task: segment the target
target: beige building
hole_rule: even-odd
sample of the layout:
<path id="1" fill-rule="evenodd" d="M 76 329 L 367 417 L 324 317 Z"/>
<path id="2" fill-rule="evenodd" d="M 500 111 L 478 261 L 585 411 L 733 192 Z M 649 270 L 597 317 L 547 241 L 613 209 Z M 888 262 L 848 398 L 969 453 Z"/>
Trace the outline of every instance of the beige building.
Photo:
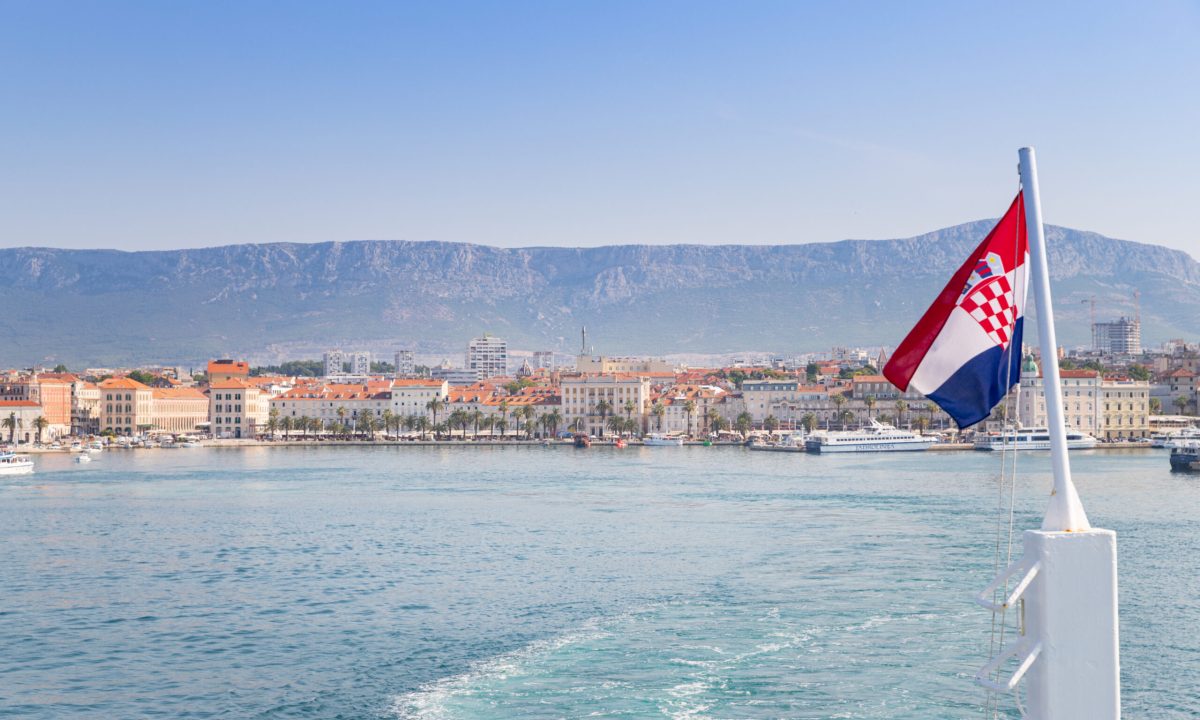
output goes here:
<path id="1" fill-rule="evenodd" d="M 136 435 L 154 427 L 153 404 L 153 392 L 148 386 L 128 378 L 111 378 L 99 384 L 100 398 L 100 431 L 127 436 Z"/>
<path id="2" fill-rule="evenodd" d="M 194 388 L 160 388 L 152 389 L 153 405 L 153 422 L 156 430 L 177 434 L 185 434 L 194 433 L 209 420 L 209 398 L 202 392 Z"/>
<path id="3" fill-rule="evenodd" d="M 625 403 L 632 401 L 635 408 L 633 417 L 644 421 L 649 406 L 650 394 L 650 381 L 643 377 L 619 375 L 578 375 L 562 377 L 560 382 L 562 413 L 566 425 L 581 420 L 589 435 L 607 434 L 606 418 L 614 414 L 625 414 Z M 600 401 L 606 401 L 610 410 L 602 416 L 599 410 Z"/>
<path id="4" fill-rule="evenodd" d="M 425 416 L 428 412 L 427 407 L 430 401 L 436 398 L 441 401 L 446 401 L 449 394 L 449 384 L 447 380 L 421 379 L 397 379 L 392 381 L 390 387 L 391 401 L 389 409 L 396 415 L 403 417 L 412 415 Z"/>
<path id="5" fill-rule="evenodd" d="M 81 436 L 99 434 L 101 430 L 101 391 L 98 385 L 78 378 L 73 384 L 72 393 L 72 403 L 71 430 L 72 434 Z"/>
<path id="6" fill-rule="evenodd" d="M 1100 410 L 1101 392 L 1101 375 L 1093 370 L 1060 370 L 1065 420 L 1067 427 L 1100 437 L 1103 420 Z M 1037 365 L 1032 359 L 1026 359 L 1023 365 L 1020 386 L 1020 396 L 1017 408 L 1017 420 L 1023 427 L 1044 427 L 1048 426 L 1044 382 Z"/>
<path id="7" fill-rule="evenodd" d="M 42 408 L 37 402 L 30 400 L 0 400 L 0 418 L 4 423 L 3 428 L 0 432 L 0 442 L 5 442 L 24 443 L 35 442 L 37 434 L 35 422 L 37 418 L 42 416 Z M 43 440 L 47 439 L 43 432 Z"/>
<path id="8" fill-rule="evenodd" d="M 240 379 L 233 378 L 228 380 L 210 384 L 208 400 L 209 404 L 208 410 L 211 432 L 215 438 L 252 438 L 264 431 L 269 417 L 270 403 L 269 395 L 263 390 Z"/>
<path id="9" fill-rule="evenodd" d="M 1149 383 L 1128 379 L 1105 379 L 1101 385 L 1103 407 L 1102 412 L 1102 424 L 1103 440 L 1117 440 L 1148 437 L 1150 433 L 1149 424 Z"/>
<path id="10" fill-rule="evenodd" d="M 611 357 L 587 355 L 578 355 L 576 361 L 576 371 L 585 374 L 657 374 L 662 375 L 673 374 L 678 370 L 676 366 L 664 360 L 649 358 L 621 357 Z"/>

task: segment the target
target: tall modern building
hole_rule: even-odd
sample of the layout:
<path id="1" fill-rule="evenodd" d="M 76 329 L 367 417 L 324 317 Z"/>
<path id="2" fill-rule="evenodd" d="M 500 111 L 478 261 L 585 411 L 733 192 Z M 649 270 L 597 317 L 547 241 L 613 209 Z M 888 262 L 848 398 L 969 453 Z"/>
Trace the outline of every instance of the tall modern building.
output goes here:
<path id="1" fill-rule="evenodd" d="M 485 333 L 483 337 L 473 339 L 468 343 L 467 358 L 467 369 L 479 371 L 481 378 L 487 378 L 507 375 L 508 358 L 506 341 Z"/>
<path id="2" fill-rule="evenodd" d="M 411 376 L 415 374 L 415 365 L 414 354 L 412 350 L 398 350 L 395 354 L 395 376 L 400 377 Z"/>
<path id="3" fill-rule="evenodd" d="M 323 354 L 324 373 L 326 377 L 343 375 L 347 374 L 354 375 L 366 375 L 370 374 L 371 354 L 366 351 L 356 351 L 350 352 L 338 350 L 330 350 Z"/>
<path id="4" fill-rule="evenodd" d="M 1093 323 L 1093 350 L 1108 354 L 1133 355 L 1141 354 L 1142 350 L 1141 342 L 1140 319 L 1122 317 L 1116 321 Z"/>

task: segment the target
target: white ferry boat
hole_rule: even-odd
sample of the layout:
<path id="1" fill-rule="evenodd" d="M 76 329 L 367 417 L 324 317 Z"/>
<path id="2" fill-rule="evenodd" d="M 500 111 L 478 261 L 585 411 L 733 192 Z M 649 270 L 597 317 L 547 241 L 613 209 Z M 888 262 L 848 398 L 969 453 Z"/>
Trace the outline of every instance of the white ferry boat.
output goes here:
<path id="1" fill-rule="evenodd" d="M 1025 428 L 1009 429 L 1002 432 L 992 432 L 975 436 L 974 449 L 986 451 L 1011 449 L 1022 450 L 1051 450 L 1049 432 L 1046 427 Z M 1098 442 L 1096 438 L 1086 433 L 1076 430 L 1068 429 L 1066 433 L 1067 449 L 1087 449 L 1094 448 Z"/>
<path id="2" fill-rule="evenodd" d="M 0 452 L 0 476 L 32 474 L 33 470 L 33 463 L 28 455 L 20 455 L 10 452 Z"/>
<path id="3" fill-rule="evenodd" d="M 867 427 L 852 431 L 819 431 L 807 437 L 805 444 L 808 452 L 817 453 L 889 452 L 924 451 L 936 442 L 936 438 L 917 434 L 911 431 L 899 429 L 872 419 Z"/>
<path id="4" fill-rule="evenodd" d="M 646 436 L 643 440 L 644 446 L 682 446 L 685 440 L 680 436 L 675 436 L 655 433 Z"/>

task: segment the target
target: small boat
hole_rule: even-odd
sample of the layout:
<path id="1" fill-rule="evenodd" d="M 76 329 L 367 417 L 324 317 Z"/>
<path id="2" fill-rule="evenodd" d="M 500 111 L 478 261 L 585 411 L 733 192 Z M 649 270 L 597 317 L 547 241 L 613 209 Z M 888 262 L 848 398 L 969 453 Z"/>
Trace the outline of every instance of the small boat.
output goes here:
<path id="1" fill-rule="evenodd" d="M 33 463 L 31 459 L 28 455 L 20 455 L 10 452 L 4 452 L 0 454 L 0 476 L 32 474 L 33 470 Z"/>
<path id="2" fill-rule="evenodd" d="M 97 453 L 102 452 L 104 448 L 103 444 L 98 441 L 93 441 L 88 444 L 87 449 L 87 453 Z"/>
<path id="3" fill-rule="evenodd" d="M 1170 464 L 1172 471 L 1200 471 L 1200 441 L 1192 440 L 1181 442 L 1171 449 L 1170 458 Z"/>
<path id="4" fill-rule="evenodd" d="M 78 464 L 83 464 L 92 462 L 92 457 L 88 454 L 80 454 L 75 457 L 75 462 Z"/>
<path id="5" fill-rule="evenodd" d="M 1157 444 L 1152 440 L 1152 446 L 1172 449 L 1179 447 L 1185 447 L 1190 443 L 1200 439 L 1200 428 L 1191 427 L 1187 427 L 1168 434 L 1159 438 Z"/>
<path id="6" fill-rule="evenodd" d="M 83 445 L 79 442 L 73 442 L 69 448 L 69 452 L 74 453 L 79 453 L 84 451 Z"/>
<path id="7" fill-rule="evenodd" d="M 976 436 L 973 449 L 986 451 L 1001 450 L 1051 450 L 1049 432 L 1046 427 L 1008 429 L 1001 432 L 992 432 Z M 1098 442 L 1096 438 L 1081 431 L 1068 429 L 1066 434 L 1068 450 L 1094 448 Z"/>
<path id="8" fill-rule="evenodd" d="M 790 433 L 785 435 L 779 441 L 767 440 L 762 440 L 757 438 L 748 445 L 748 449 L 758 451 L 789 452 L 807 452 L 806 442 L 807 438 L 803 433 Z"/>
<path id="9" fill-rule="evenodd" d="M 627 444 L 624 438 L 617 438 L 614 442 L 614 447 L 619 449 L 621 448 L 625 448 Z"/>
<path id="10" fill-rule="evenodd" d="M 881 452 L 924 451 L 937 442 L 935 438 L 896 428 L 872 419 L 867 427 L 852 431 L 819 431 L 807 437 L 805 447 L 808 452 L 817 453 Z"/>
<path id="11" fill-rule="evenodd" d="M 573 436 L 574 447 L 579 448 L 587 448 L 591 446 L 591 438 L 586 434 L 582 433 L 578 433 Z"/>
<path id="12" fill-rule="evenodd" d="M 684 441 L 683 437 L 657 433 L 653 433 L 644 437 L 643 444 L 646 446 L 684 446 Z"/>
<path id="13" fill-rule="evenodd" d="M 195 440 L 185 440 L 176 444 L 177 447 L 182 448 L 195 448 L 202 447 L 201 443 Z"/>

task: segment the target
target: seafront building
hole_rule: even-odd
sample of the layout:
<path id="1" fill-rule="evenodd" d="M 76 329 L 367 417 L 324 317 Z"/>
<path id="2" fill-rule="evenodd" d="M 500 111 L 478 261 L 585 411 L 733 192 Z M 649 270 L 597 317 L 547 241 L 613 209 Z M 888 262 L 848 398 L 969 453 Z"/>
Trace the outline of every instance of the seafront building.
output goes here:
<path id="1" fill-rule="evenodd" d="M 474 338 L 468 344 L 466 359 L 466 369 L 479 372 L 479 379 L 485 379 L 498 376 L 505 376 L 508 372 L 508 346 L 505 340 L 486 333 L 480 338 Z"/>
<path id="2" fill-rule="evenodd" d="M 152 423 L 155 430 L 175 434 L 183 435 L 195 433 L 205 427 L 209 420 L 209 398 L 198 389 L 189 387 L 152 388 Z"/>
<path id="3" fill-rule="evenodd" d="M 100 382 L 99 387 L 101 395 L 101 432 L 108 432 L 116 435 L 131 436 L 154 428 L 153 401 L 153 393 L 150 387 L 129 378 L 111 378 Z"/>
<path id="4" fill-rule="evenodd" d="M 645 377 L 629 375 L 572 375 L 562 377 L 560 382 L 562 414 L 566 423 L 576 423 L 590 434 L 603 435 L 608 433 L 605 423 L 608 416 L 626 414 L 626 403 L 632 403 L 633 408 L 632 417 L 638 418 L 644 428 L 651 392 L 650 380 Z"/>
<path id="5" fill-rule="evenodd" d="M 208 416 L 211 420 L 211 431 L 215 438 L 232 438 L 255 437 L 264 431 L 269 417 L 270 403 L 270 395 L 259 387 L 241 379 L 235 378 L 210 384 L 208 398 Z"/>

